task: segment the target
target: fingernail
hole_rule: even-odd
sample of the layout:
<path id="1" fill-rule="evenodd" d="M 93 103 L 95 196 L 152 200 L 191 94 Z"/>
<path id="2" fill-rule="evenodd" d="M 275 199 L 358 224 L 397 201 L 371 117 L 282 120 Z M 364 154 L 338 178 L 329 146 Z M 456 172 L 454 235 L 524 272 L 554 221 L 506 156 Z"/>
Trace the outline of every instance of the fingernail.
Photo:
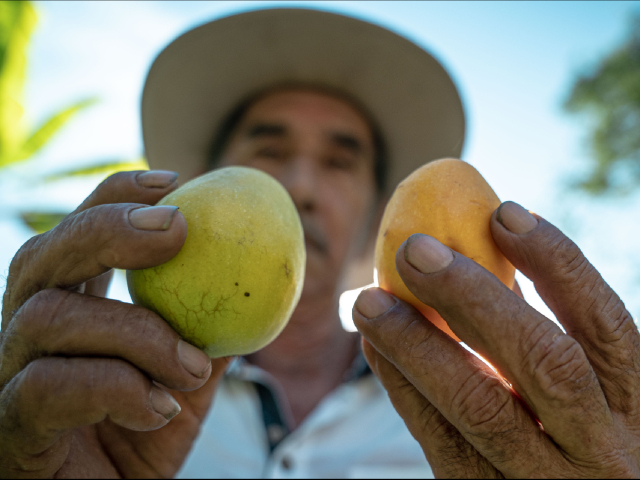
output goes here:
<path id="1" fill-rule="evenodd" d="M 137 175 L 136 180 L 140 186 L 148 188 L 165 188 L 173 183 L 178 178 L 179 174 L 175 172 L 162 170 L 151 170 Z"/>
<path id="2" fill-rule="evenodd" d="M 393 307 L 396 303 L 392 296 L 380 288 L 371 288 L 361 292 L 354 303 L 354 308 L 365 317 L 369 319 L 379 317 Z"/>
<path id="3" fill-rule="evenodd" d="M 441 270 L 448 266 L 453 260 L 453 254 L 451 250 L 434 238 L 423 234 L 413 234 L 406 241 L 404 250 L 405 260 L 415 268 L 423 273 L 433 273 Z"/>
<path id="4" fill-rule="evenodd" d="M 506 201 L 500 205 L 496 214 L 497 220 L 510 231 L 517 234 L 524 234 L 529 232 L 535 228 L 538 224 L 538 220 L 534 217 L 525 209 L 517 203 L 510 201 Z"/>
<path id="5" fill-rule="evenodd" d="M 181 410 L 181 408 L 177 401 L 167 392 L 156 386 L 152 386 L 150 396 L 151 405 L 156 412 L 163 416 L 168 420 L 170 420 L 178 414 Z"/>
<path id="6" fill-rule="evenodd" d="M 198 348 L 180 339 L 178 342 L 177 351 L 179 360 L 185 369 L 198 378 L 202 378 L 211 367 L 211 362 L 209 356 Z"/>
<path id="7" fill-rule="evenodd" d="M 129 212 L 129 222 L 134 228 L 142 230 L 167 230 L 170 226 L 173 218 L 178 209 L 178 206 L 156 206 L 152 207 L 145 207 L 134 209 Z"/>

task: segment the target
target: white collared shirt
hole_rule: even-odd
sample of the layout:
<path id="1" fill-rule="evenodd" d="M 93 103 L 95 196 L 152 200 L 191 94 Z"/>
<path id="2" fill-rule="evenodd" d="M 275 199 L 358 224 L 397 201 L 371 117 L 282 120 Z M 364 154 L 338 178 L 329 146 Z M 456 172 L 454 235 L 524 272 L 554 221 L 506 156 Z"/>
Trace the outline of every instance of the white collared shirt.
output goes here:
<path id="1" fill-rule="evenodd" d="M 411 435 L 392 405 L 386 392 L 374 375 L 363 371 L 355 374 L 323 399 L 310 415 L 289 435 L 285 425 L 269 423 L 268 405 L 265 414 L 265 388 L 259 393 L 259 385 L 267 386 L 282 411 L 281 394 L 273 379 L 264 371 L 241 360 L 233 365 L 223 379 L 193 447 L 177 477 L 185 478 L 433 478 L 433 473 L 419 445 Z"/>

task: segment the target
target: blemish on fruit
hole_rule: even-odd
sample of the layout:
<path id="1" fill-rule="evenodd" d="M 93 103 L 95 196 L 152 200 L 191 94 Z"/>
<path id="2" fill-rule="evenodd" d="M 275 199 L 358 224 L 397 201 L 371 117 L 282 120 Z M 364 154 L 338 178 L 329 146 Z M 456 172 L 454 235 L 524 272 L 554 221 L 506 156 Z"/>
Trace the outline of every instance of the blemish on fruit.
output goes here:
<path id="1" fill-rule="evenodd" d="M 250 294 L 249 292 L 245 292 L 244 294 L 247 298 L 248 296 L 249 298 Z"/>
<path id="2" fill-rule="evenodd" d="M 287 262 L 285 262 L 283 266 L 284 266 L 286 278 L 287 277 L 288 279 L 291 272 L 291 269 L 289 267 Z"/>

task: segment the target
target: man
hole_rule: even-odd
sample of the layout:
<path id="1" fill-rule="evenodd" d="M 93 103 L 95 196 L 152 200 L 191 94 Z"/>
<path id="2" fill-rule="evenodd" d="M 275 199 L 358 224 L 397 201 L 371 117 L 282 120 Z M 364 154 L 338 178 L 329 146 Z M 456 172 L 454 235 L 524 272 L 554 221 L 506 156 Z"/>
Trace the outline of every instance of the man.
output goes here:
<path id="1" fill-rule="evenodd" d="M 197 472 L 208 455 L 211 475 L 337 476 L 391 473 L 389 468 L 420 468 L 415 447 L 375 381 L 358 364 L 359 338 L 340 329 L 336 300 L 347 275 L 347 266 L 366 252 L 376 204 L 412 164 L 459 152 L 463 130 L 460 105 L 449 78 L 427 53 L 382 29 L 344 17 L 303 10 L 272 10 L 235 15 L 187 33 L 162 52 L 151 69 L 143 98 L 143 129 L 148 157 L 154 169 L 173 166 L 187 179 L 205 171 L 214 126 L 223 126 L 209 163 L 250 165 L 269 172 L 289 190 L 304 223 L 309 259 L 303 295 L 288 327 L 274 343 L 233 365 L 209 413 L 209 406 L 227 361 L 211 360 L 183 341 L 157 316 L 141 308 L 100 298 L 111 267 L 134 269 L 160 264 L 177 254 L 186 236 L 185 218 L 172 207 L 149 207 L 176 187 L 176 174 L 166 171 L 123 173 L 109 178 L 59 227 L 28 242 L 14 258 L 4 299 L 0 373 L 0 470 L 4 476 L 172 476 L 184 465 L 183 473 Z M 436 307 L 457 335 L 495 365 L 509 383 L 420 316 L 416 310 L 379 289 L 363 291 L 354 307 L 354 320 L 365 340 L 362 344 L 366 359 L 438 476 L 637 476 L 638 332 L 625 307 L 569 240 L 539 217 L 508 201 L 492 217 L 490 227 L 497 245 L 517 267 L 531 278 L 569 333 L 565 334 L 476 264 L 426 236 L 415 234 L 399 249 L 396 265 L 405 283 L 420 299 Z M 389 185 L 383 186 L 374 166 L 385 164 L 377 127 L 388 144 Z M 221 118 L 247 97 L 247 102 L 224 123 Z M 367 51 L 378 54 L 375 63 L 362 57 Z"/>

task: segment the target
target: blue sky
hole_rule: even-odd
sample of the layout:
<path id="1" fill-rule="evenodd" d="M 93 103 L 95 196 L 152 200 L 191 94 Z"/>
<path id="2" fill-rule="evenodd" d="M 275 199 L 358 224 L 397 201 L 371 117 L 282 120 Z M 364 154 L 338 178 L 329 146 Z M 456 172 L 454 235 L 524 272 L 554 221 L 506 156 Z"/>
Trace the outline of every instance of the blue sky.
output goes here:
<path id="1" fill-rule="evenodd" d="M 138 115 L 139 99 L 146 71 L 159 50 L 180 33 L 204 21 L 243 10 L 274 5 L 311 6 L 356 16 L 388 27 L 431 51 L 444 63 L 460 88 L 467 111 L 469 130 L 463 158 L 478 168 L 503 200 L 511 199 L 549 219 L 571 236 L 638 317 L 640 301 L 635 294 L 640 284 L 640 259 L 636 247 L 640 232 L 640 193 L 626 199 L 594 200 L 567 193 L 566 182 L 583 172 L 587 156 L 584 146 L 584 124 L 562 113 L 561 105 L 576 74 L 588 67 L 623 40 L 631 12 L 640 12 L 640 2 L 182 2 L 47 2 L 37 3 L 40 19 L 31 48 L 29 78 L 25 101 L 28 120 L 35 125 L 53 111 L 83 97 L 98 96 L 101 101 L 72 122 L 30 166 L 3 173 L 0 182 L 0 273 L 5 276 L 11 256 L 28 237 L 28 232 L 13 219 L 19 207 L 72 208 L 90 192 L 96 183 L 71 181 L 59 186 L 33 187 L 33 175 L 110 158 L 133 158 L 143 153 Z M 522 279 L 525 294 L 537 308 L 545 311 L 531 285 Z M 126 298 L 126 291 L 121 283 L 111 291 L 116 298 Z"/>

